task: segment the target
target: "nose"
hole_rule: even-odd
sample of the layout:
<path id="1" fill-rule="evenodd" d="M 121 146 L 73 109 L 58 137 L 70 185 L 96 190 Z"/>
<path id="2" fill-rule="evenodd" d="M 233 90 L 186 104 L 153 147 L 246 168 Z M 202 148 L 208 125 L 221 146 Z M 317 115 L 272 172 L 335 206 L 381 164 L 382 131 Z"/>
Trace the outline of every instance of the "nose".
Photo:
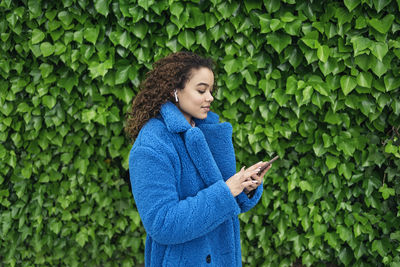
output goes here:
<path id="1" fill-rule="evenodd" d="M 214 98 L 211 93 L 212 92 L 208 91 L 206 99 L 207 102 L 211 102 L 215 99 Z"/>

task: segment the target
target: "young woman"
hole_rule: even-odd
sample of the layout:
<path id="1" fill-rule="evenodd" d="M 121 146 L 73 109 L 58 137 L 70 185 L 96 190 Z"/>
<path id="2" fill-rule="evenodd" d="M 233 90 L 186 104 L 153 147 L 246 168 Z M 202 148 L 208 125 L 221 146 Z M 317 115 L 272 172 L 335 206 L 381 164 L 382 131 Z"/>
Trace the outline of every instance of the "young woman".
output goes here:
<path id="1" fill-rule="evenodd" d="M 133 196 L 147 235 L 145 251 L 145 266 L 167 266 L 175 267 L 182 266 L 241 266 L 241 256 L 238 214 L 250 210 L 259 200 L 262 193 L 262 178 L 270 167 L 257 175 L 264 162 L 260 162 L 248 168 L 242 168 L 237 174 L 232 137 L 232 126 L 227 122 L 219 123 L 219 116 L 210 111 L 210 105 L 213 100 L 214 80 L 212 61 L 189 52 L 177 52 L 157 61 L 142 83 L 140 92 L 133 101 L 132 110 L 127 117 L 126 133 L 135 141 L 130 153 L 129 167 Z"/>

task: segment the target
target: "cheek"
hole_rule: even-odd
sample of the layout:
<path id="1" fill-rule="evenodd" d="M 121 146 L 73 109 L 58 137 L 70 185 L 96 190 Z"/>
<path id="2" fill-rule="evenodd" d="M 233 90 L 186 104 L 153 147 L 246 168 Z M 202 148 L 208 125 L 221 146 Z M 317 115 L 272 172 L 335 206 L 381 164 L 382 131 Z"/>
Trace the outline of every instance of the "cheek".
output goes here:
<path id="1" fill-rule="evenodd" d="M 201 105 L 202 101 L 203 103 L 203 99 L 202 95 L 201 95 L 197 93 L 193 93 L 191 96 L 191 102 L 196 105 Z"/>

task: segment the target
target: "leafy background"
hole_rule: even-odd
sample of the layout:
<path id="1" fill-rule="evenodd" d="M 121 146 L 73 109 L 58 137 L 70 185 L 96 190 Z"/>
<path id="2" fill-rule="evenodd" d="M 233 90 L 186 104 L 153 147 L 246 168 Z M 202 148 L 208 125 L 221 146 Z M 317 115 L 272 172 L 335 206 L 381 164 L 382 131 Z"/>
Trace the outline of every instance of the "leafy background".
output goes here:
<path id="1" fill-rule="evenodd" d="M 0 1 L 0 262 L 6 266 L 58 265 L 79 266 L 131 266 L 143 263 L 145 233 L 134 205 L 129 186 L 127 158 L 131 145 L 123 133 L 124 117 L 131 100 L 137 92 L 139 83 L 154 61 L 172 52 L 190 50 L 213 58 L 217 63 L 216 72 L 219 90 L 212 108 L 233 126 L 238 166 L 250 164 L 277 154 L 281 156 L 265 179 L 262 201 L 250 212 L 240 215 L 244 266 L 290 266 L 295 263 L 311 266 L 400 266 L 400 207 L 399 194 L 400 152 L 399 148 L 400 82 L 400 1 L 378 0 L 312 1 L 277 0 L 212 1 L 137 0 L 41 0 Z"/>

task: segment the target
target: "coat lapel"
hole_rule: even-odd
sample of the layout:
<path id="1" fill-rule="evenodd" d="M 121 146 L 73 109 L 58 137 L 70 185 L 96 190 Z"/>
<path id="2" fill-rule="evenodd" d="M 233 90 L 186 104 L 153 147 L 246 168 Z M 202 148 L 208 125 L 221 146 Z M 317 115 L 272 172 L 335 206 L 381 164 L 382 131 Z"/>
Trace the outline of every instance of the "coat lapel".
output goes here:
<path id="1" fill-rule="evenodd" d="M 208 146 L 219 169 L 225 181 L 236 173 L 236 158 L 232 141 L 232 128 L 231 123 L 226 122 L 222 123 L 212 124 L 199 124 L 198 126 L 202 132 L 206 139 Z"/>
<path id="2" fill-rule="evenodd" d="M 223 179 L 220 171 L 209 148 L 203 133 L 199 128 L 193 127 L 184 133 L 184 138 L 186 147 L 191 159 L 199 172 L 205 184 L 209 186 L 213 184 L 217 181 Z"/>
<path id="3" fill-rule="evenodd" d="M 199 172 L 202 179 L 207 186 L 211 185 L 221 179 L 225 180 L 234 174 L 236 170 L 235 163 L 235 157 L 232 142 L 232 126 L 228 123 L 218 123 L 219 119 L 218 115 L 210 111 L 205 120 L 194 119 L 197 127 L 191 127 L 179 109 L 172 102 L 167 102 L 162 107 L 160 112 L 169 131 L 173 133 L 178 133 L 182 135 L 186 148 L 191 159 Z"/>

